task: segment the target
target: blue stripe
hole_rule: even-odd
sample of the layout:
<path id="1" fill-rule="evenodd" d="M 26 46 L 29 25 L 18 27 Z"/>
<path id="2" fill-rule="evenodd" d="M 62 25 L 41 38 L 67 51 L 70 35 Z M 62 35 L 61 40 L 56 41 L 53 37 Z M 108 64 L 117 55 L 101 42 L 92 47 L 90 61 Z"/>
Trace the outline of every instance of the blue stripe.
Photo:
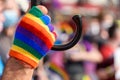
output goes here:
<path id="1" fill-rule="evenodd" d="M 43 50 L 46 52 L 49 51 L 48 47 L 47 46 L 44 41 L 43 41 L 40 39 L 35 35 L 29 31 L 24 28 L 20 26 L 18 26 L 16 31 L 22 34 L 33 41 L 34 43 L 38 44 L 42 49 Z M 41 47 L 41 46 L 42 46 L 43 47 Z"/>
<path id="2" fill-rule="evenodd" d="M 42 47 L 40 47 L 35 43 L 31 40 L 27 38 L 27 37 L 22 34 L 18 32 L 16 32 L 15 37 L 15 38 L 20 40 L 27 44 L 37 51 L 41 54 L 42 54 L 43 57 L 46 53 L 40 48 Z M 24 46 L 24 45 L 23 44 L 23 46 Z"/>

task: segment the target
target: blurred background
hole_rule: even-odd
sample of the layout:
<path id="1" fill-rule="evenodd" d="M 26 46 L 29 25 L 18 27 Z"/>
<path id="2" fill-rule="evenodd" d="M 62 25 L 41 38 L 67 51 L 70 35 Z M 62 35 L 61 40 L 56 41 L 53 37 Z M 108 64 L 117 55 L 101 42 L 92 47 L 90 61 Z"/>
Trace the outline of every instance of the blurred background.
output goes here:
<path id="1" fill-rule="evenodd" d="M 35 71 L 33 75 L 33 80 L 120 80 L 120 27 L 120 0 L 44 0 L 40 2 L 47 7 L 49 11 L 49 15 L 51 16 L 53 25 L 55 26 L 55 32 L 56 30 L 58 36 L 56 41 L 55 44 L 60 44 L 65 43 L 70 40 L 73 36 L 76 28 L 74 23 L 72 20 L 72 16 L 78 14 L 83 16 L 82 19 L 82 28 L 83 28 L 81 40 L 74 47 L 69 50 L 63 51 L 49 51 L 47 56 L 43 58 L 43 66 L 39 65 L 39 66 Z M 2 76 L 2 73 L 6 62 L 9 57 L 8 55 L 12 42 L 14 35 L 15 30 L 17 25 L 19 21 L 22 17 L 27 11 L 30 6 L 30 0 L 0 0 L 0 76 Z"/>

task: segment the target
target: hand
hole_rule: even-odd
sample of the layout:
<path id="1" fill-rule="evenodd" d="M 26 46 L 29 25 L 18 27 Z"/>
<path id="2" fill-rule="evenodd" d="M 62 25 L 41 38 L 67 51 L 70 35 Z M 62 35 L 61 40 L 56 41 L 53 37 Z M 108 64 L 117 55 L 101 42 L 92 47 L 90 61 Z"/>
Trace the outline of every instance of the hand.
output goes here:
<path id="1" fill-rule="evenodd" d="M 48 51 L 50 50 L 53 45 L 55 41 L 55 34 L 53 26 L 51 24 L 51 20 L 49 16 L 47 15 L 48 11 L 44 6 L 36 6 L 34 7 L 27 13 L 23 17 L 17 27 L 15 34 L 15 36 L 12 47 L 11 48 L 9 56 L 10 54 L 10 56 L 22 61 L 23 62 L 28 64 L 34 68 L 36 68 L 38 64 L 40 59 L 45 56 Z"/>

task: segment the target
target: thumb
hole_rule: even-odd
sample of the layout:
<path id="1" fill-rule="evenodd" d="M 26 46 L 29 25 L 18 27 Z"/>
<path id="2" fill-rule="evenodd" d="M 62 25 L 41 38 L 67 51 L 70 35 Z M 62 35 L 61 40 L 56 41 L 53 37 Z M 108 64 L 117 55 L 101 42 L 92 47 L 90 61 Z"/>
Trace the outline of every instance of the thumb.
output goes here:
<path id="1" fill-rule="evenodd" d="M 48 11 L 46 7 L 41 5 L 36 6 L 42 11 L 44 15 L 47 15 Z"/>

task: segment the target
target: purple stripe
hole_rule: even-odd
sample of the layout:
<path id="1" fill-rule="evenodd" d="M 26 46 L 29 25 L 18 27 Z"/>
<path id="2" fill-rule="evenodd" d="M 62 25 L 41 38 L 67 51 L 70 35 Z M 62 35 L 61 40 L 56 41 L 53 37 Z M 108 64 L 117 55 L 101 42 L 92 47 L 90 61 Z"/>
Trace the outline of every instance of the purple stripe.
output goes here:
<path id="1" fill-rule="evenodd" d="M 29 31 L 24 28 L 20 26 L 18 26 L 16 31 L 19 32 L 27 37 L 33 41 L 41 47 L 43 51 L 44 50 L 46 52 L 49 50 L 47 46 L 46 46 L 44 42 L 35 35 Z"/>
<path id="2" fill-rule="evenodd" d="M 52 24 L 48 24 L 49 29 L 52 33 L 54 30 L 54 26 Z"/>

